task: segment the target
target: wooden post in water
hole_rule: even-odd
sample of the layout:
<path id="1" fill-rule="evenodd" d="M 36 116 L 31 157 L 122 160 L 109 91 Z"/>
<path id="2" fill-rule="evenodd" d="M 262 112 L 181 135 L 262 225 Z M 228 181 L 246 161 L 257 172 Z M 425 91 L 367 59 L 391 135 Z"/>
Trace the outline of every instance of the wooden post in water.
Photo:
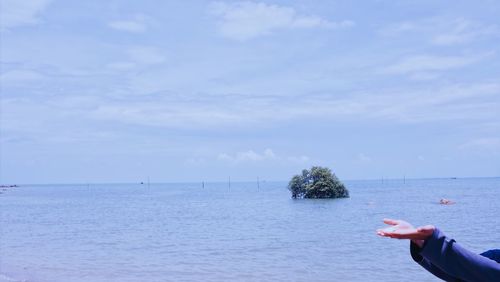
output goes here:
<path id="1" fill-rule="evenodd" d="M 257 189 L 259 192 L 260 188 L 260 180 L 258 176 L 257 178 Z"/>
<path id="2" fill-rule="evenodd" d="M 94 193 L 96 192 L 94 192 L 95 188 L 94 190 L 88 181 L 87 183 L 87 187 L 88 191 L 92 197 L 93 195 L 94 197 Z"/>
<path id="3" fill-rule="evenodd" d="M 206 188 L 205 187 L 205 184 L 203 180 L 202 182 L 202 189 Z"/>

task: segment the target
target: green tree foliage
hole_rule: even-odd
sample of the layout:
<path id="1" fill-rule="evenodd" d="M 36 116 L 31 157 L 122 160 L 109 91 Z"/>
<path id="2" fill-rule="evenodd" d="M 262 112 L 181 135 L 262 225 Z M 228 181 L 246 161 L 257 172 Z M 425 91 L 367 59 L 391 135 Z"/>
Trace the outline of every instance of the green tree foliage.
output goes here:
<path id="1" fill-rule="evenodd" d="M 344 198 L 349 197 L 349 193 L 343 183 L 333 174 L 329 168 L 314 166 L 310 170 L 304 169 L 301 174 L 293 176 L 289 183 L 288 188 L 292 194 L 292 198 Z"/>

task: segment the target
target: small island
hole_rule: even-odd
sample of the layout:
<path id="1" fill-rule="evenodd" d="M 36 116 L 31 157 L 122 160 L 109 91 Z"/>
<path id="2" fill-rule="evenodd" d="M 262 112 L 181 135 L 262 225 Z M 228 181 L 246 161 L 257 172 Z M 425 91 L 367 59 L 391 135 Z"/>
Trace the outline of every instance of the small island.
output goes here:
<path id="1" fill-rule="evenodd" d="M 288 185 L 288 189 L 291 191 L 293 199 L 302 198 L 318 199 L 323 198 L 349 198 L 349 192 L 342 182 L 333 174 L 329 168 L 317 166 L 313 166 L 310 170 L 304 169 L 301 174 L 293 176 Z"/>

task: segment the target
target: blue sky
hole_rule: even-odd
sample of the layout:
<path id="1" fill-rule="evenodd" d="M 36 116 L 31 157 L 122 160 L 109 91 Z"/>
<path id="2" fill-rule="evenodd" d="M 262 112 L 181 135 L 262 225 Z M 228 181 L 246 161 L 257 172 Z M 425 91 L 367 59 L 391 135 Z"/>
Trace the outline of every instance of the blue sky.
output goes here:
<path id="1" fill-rule="evenodd" d="M 314 165 L 327 165 L 342 179 L 490 176 L 500 176 L 500 3 L 496 1 L 265 1 L 261 2 L 213 1 L 27 1 L 1 0 L 1 140 L 1 183 L 136 182 L 151 177 L 152 181 L 224 181 L 229 175 L 236 180 L 285 180 L 302 169 Z"/>

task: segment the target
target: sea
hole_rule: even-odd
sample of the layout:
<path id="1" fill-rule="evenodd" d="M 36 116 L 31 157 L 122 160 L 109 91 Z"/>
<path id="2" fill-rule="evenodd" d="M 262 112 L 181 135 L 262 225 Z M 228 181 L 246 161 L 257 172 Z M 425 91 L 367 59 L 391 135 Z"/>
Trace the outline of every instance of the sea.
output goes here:
<path id="1" fill-rule="evenodd" d="M 0 281 L 206 281 L 438 281 L 410 258 L 409 241 L 378 237 L 375 230 L 384 227 L 383 218 L 403 219 L 415 225 L 433 224 L 464 247 L 478 253 L 489 249 L 500 248 L 500 178 L 448 178 L 444 179 L 409 179 L 345 181 L 351 197 L 346 199 L 291 199 L 286 182 L 186 183 L 53 185 L 23 185 L 19 187 L 0 189 Z M 439 205 L 441 197 L 457 202 L 452 205 Z"/>

